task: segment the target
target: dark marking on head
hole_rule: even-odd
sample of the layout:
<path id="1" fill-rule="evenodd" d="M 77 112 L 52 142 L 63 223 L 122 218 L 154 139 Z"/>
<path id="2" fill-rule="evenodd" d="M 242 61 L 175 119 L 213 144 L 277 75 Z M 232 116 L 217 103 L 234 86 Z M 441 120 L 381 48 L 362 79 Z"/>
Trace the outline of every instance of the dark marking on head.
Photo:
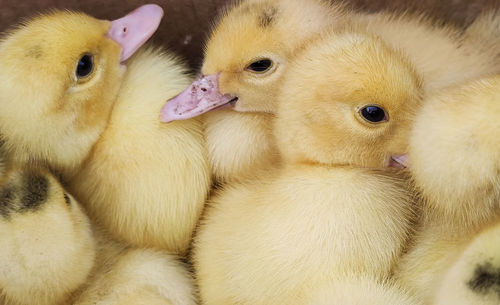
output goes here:
<path id="1" fill-rule="evenodd" d="M 489 262 L 484 263 L 484 264 L 476 266 L 473 277 L 467 284 L 470 289 L 476 293 L 483 294 L 488 294 L 494 292 L 500 300 L 500 267 L 495 267 Z"/>
<path id="2" fill-rule="evenodd" d="M 9 218 L 11 211 L 12 213 L 13 207 L 13 202 L 15 198 L 15 194 L 16 190 L 14 185 L 9 184 L 5 184 L 0 190 L 0 215 L 5 218 Z"/>
<path id="3" fill-rule="evenodd" d="M 71 204 L 71 200 L 68 194 L 64 193 L 64 199 L 67 205 L 70 205 Z"/>
<path id="4" fill-rule="evenodd" d="M 259 26 L 263 28 L 267 28 L 273 25 L 274 22 L 278 13 L 278 9 L 277 8 L 273 6 L 269 6 L 269 7 L 264 8 L 260 14 L 259 13 L 258 22 Z"/>
<path id="5" fill-rule="evenodd" d="M 43 51 L 41 46 L 39 45 L 35 45 L 27 49 L 26 53 L 26 57 L 37 59 L 41 58 L 43 55 Z"/>
<path id="6" fill-rule="evenodd" d="M 21 198 L 21 210 L 34 210 L 40 207 L 40 205 L 46 201 L 48 196 L 49 182 L 48 178 L 44 175 L 36 172 L 28 171 L 23 177 L 23 194 Z"/>

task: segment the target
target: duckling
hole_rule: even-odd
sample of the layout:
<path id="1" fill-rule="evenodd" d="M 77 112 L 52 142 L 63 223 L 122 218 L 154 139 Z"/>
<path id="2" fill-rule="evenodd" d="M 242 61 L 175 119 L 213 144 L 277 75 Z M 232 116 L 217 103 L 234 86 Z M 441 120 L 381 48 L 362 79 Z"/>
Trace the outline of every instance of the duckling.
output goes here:
<path id="1" fill-rule="evenodd" d="M 0 242 L 0 300 L 2 304 L 17 305 L 54 305 L 73 304 L 77 305 L 98 304 L 165 304 L 195 304 L 192 279 L 188 273 L 175 258 L 155 250 L 143 249 L 134 249 L 111 240 L 105 232 L 90 222 L 79 203 L 63 188 L 58 180 L 46 169 L 32 166 L 17 165 L 9 168 L 1 181 L 0 194 L 0 231 L 2 235 Z"/>
<path id="2" fill-rule="evenodd" d="M 411 135 L 409 150 L 409 162 L 411 175 L 424 200 L 423 217 L 417 234 L 408 253 L 400 262 L 396 272 L 399 282 L 410 289 L 427 303 L 436 304 L 498 304 L 498 297 L 493 301 L 486 296 L 490 287 L 484 293 L 471 286 L 463 287 L 467 283 L 474 283 L 474 277 L 470 269 L 487 265 L 489 260 L 498 260 L 497 246 L 485 241 L 491 237 L 495 241 L 494 235 L 499 234 L 497 229 L 477 237 L 483 231 L 498 224 L 500 220 L 500 189 L 498 184 L 500 168 L 500 143 L 495 131 L 500 128 L 495 116 L 496 110 L 500 110 L 498 103 L 500 96 L 500 76 L 498 75 L 451 87 L 429 98 L 417 116 Z M 467 253 L 478 254 L 473 260 Z M 455 302 L 458 296 L 465 297 L 459 302 Z M 462 289 L 459 295 L 453 293 Z M 453 281 L 449 280 L 454 276 L 458 276 Z M 479 242 L 472 242 L 478 237 Z"/>
<path id="3" fill-rule="evenodd" d="M 206 44 L 204 61 L 201 71 L 203 75 L 181 94 L 167 103 L 162 110 L 162 120 L 166 122 L 195 116 L 215 108 L 220 110 L 208 112 L 204 118 L 209 160 L 216 180 L 226 182 L 251 175 L 255 170 L 268 167 L 280 161 L 271 133 L 273 116 L 277 94 L 285 68 L 297 50 L 305 46 L 308 39 L 328 25 L 340 23 L 346 13 L 341 5 L 331 6 L 320 0 L 248 0 L 241 2 L 226 12 L 217 24 Z"/>
<path id="4" fill-rule="evenodd" d="M 151 36 L 161 18 L 162 12 L 158 6 L 144 6 L 128 16 L 113 23 L 97 20 L 82 13 L 70 12 L 55 12 L 29 20 L 23 25 L 10 31 L 0 42 L 0 128 L 5 149 L 10 155 L 21 162 L 29 162 L 40 161 L 68 176 L 77 170 L 104 129 L 121 84 L 125 68 L 120 62 L 128 58 L 130 51 L 142 43 L 135 40 L 137 36 Z M 143 28 L 138 28 L 132 23 L 147 20 Z M 127 30 L 130 35 L 121 35 L 120 29 Z M 122 25 L 130 23 L 128 27 Z"/>
<path id="5" fill-rule="evenodd" d="M 163 103 L 189 84 L 191 80 L 180 60 L 160 50 L 143 49 L 132 55 L 156 29 L 162 16 L 162 9 L 154 5 L 147 5 L 118 20 L 111 22 L 98 20 L 80 13 L 58 12 L 36 18 L 7 36 L 0 46 L 0 130 L 10 157 L 19 162 L 30 162 L 46 165 L 59 173 L 70 190 L 87 209 L 91 218 L 99 222 L 116 238 L 137 246 L 157 247 L 181 254 L 186 251 L 211 183 L 200 120 L 195 119 L 168 125 L 159 124 L 158 114 Z"/>
<path id="6" fill-rule="evenodd" d="M 382 41 L 362 33 L 329 31 L 310 44 L 290 65 L 286 72 L 279 100 L 274 132 L 284 164 L 277 169 L 260 172 L 256 179 L 227 185 L 212 199 L 200 226 L 194 243 L 193 258 L 202 302 L 207 305 L 218 304 L 305 304 L 315 289 L 327 283 L 345 280 L 350 276 L 382 281 L 389 275 L 395 260 L 399 257 L 409 235 L 413 214 L 413 196 L 401 172 L 388 168 L 407 147 L 407 130 L 415 107 L 419 104 L 422 89 L 419 76 L 403 55 L 387 47 Z"/>

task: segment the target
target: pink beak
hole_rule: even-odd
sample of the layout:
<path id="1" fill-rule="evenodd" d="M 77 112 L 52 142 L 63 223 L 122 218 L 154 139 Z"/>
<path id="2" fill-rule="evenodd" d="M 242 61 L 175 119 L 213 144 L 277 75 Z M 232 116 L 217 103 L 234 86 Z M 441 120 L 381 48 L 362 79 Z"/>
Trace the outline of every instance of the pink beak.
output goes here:
<path id="1" fill-rule="evenodd" d="M 231 107 L 233 103 L 237 100 L 237 97 L 233 95 L 220 93 L 218 85 L 219 79 L 219 74 L 211 74 L 213 75 L 203 76 L 197 79 L 184 91 L 177 96 L 169 100 L 162 108 L 160 119 L 163 122 L 169 122 L 177 120 L 183 120 L 195 117 L 214 109 L 218 109 L 227 107 Z"/>
<path id="2" fill-rule="evenodd" d="M 157 29 L 163 16 L 163 11 L 160 6 L 153 4 L 148 4 L 140 7 L 123 17 L 111 22 L 111 27 L 107 35 L 122 47 L 122 51 L 120 61 L 123 62 L 125 61 L 152 36 Z"/>

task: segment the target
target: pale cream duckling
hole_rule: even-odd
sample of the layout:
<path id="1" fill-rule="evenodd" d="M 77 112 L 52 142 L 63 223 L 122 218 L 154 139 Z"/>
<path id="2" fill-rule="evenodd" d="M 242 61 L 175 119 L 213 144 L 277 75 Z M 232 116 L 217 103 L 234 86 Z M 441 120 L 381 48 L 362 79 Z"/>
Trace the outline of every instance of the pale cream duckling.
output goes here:
<path id="1" fill-rule="evenodd" d="M 45 169 L 33 167 L 16 166 L 8 170 L 1 182 L 0 191 L 0 260 L 0 303 L 8 305 L 64 305 L 68 304 L 83 305 L 97 304 L 118 305 L 150 305 L 195 304 L 193 283 L 189 274 L 176 259 L 161 252 L 147 249 L 133 249 L 111 240 L 103 231 L 96 228 L 89 220 L 76 200 L 66 192 L 57 179 Z"/>
<path id="2" fill-rule="evenodd" d="M 398 172 L 387 168 L 398 160 L 401 153 L 406 151 L 407 132 L 414 109 L 419 105 L 421 91 L 419 78 L 410 64 L 401 54 L 390 49 L 379 40 L 363 34 L 329 32 L 310 45 L 290 66 L 286 73 L 277 114 L 275 136 L 285 164 L 280 170 L 263 172 L 257 179 L 240 184 L 229 185 L 213 199 L 194 241 L 194 263 L 202 302 L 207 305 L 244 304 L 301 304 L 313 297 L 319 287 L 351 278 L 362 278 L 376 284 L 388 276 L 395 261 L 400 255 L 411 231 L 412 207 L 413 199 L 406 182 Z"/>
<path id="3" fill-rule="evenodd" d="M 500 143 L 497 132 L 500 128 L 496 115 L 500 109 L 500 76 L 495 76 L 457 86 L 444 91 L 429 99 L 418 116 L 412 133 L 409 157 L 411 172 L 416 185 L 422 193 L 425 205 L 421 227 L 409 252 L 400 263 L 396 274 L 401 283 L 412 290 L 428 304 L 498 304 L 498 280 L 497 271 L 500 265 L 498 247 L 494 242 L 500 235 L 498 224 L 500 220 L 500 175 Z M 476 285 L 475 272 L 490 264 L 491 278 L 485 277 L 486 285 Z M 476 237 L 483 230 L 487 231 Z"/>
<path id="4" fill-rule="evenodd" d="M 160 124 L 158 114 L 164 102 L 178 93 L 189 84 L 190 79 L 180 61 L 159 51 L 145 50 L 127 62 L 128 70 L 122 63 L 132 55 L 157 28 L 163 13 L 157 5 L 146 5 L 126 16 L 112 22 L 98 20 L 82 14 L 59 12 L 36 18 L 8 35 L 0 45 L 0 130 L 10 157 L 21 162 L 32 162 L 45 164 L 61 173 L 71 192 L 85 205 L 91 216 L 117 238 L 139 246 L 158 247 L 181 253 L 186 251 L 210 185 L 210 174 L 204 146 L 201 123 L 195 119 L 168 125 Z"/>
<path id="5" fill-rule="evenodd" d="M 297 50 L 305 46 L 308 39 L 329 24 L 341 24 L 345 13 L 340 5 L 331 6 L 320 0 L 246 0 L 226 11 L 217 24 L 206 44 L 204 61 L 201 71 L 203 76 L 178 97 L 167 103 L 162 112 L 162 121 L 170 121 L 192 117 L 220 107 L 233 108 L 211 111 L 205 115 L 205 133 L 212 172 L 218 181 L 237 180 L 250 174 L 260 168 L 267 168 L 280 160 L 271 134 L 273 114 L 275 109 L 275 102 L 285 68 Z"/>

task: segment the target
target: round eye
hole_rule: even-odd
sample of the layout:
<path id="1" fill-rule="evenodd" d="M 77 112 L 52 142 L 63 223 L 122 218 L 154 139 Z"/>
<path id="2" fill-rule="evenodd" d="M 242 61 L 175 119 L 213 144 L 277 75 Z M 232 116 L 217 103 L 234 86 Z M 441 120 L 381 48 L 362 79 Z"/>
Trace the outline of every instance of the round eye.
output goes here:
<path id="1" fill-rule="evenodd" d="M 371 123 L 378 123 L 382 122 L 387 121 L 387 116 L 384 110 L 380 107 L 371 105 L 372 106 L 367 106 L 361 109 L 360 112 L 361 116 L 366 120 Z"/>
<path id="2" fill-rule="evenodd" d="M 261 73 L 263 73 L 267 71 L 272 67 L 273 63 L 270 59 L 261 59 L 259 60 L 254 62 L 249 65 L 246 69 L 252 72 Z"/>
<path id="3" fill-rule="evenodd" d="M 76 70 L 76 75 L 78 78 L 82 78 L 87 76 L 90 75 L 93 70 L 93 57 L 90 55 L 86 54 L 81 57 L 78 62 Z"/>

